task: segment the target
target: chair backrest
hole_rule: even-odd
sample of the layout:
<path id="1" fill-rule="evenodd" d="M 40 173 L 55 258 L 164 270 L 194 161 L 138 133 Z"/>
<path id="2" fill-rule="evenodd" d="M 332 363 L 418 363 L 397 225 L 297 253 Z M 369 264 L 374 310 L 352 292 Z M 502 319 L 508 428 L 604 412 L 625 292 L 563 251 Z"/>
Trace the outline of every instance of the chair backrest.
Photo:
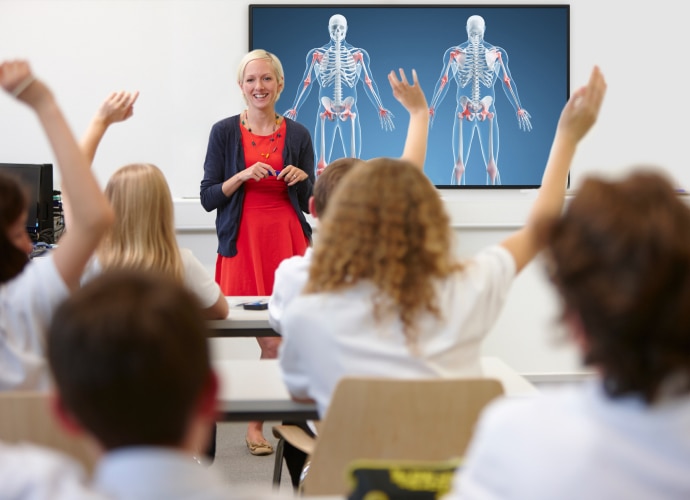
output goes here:
<path id="1" fill-rule="evenodd" d="M 308 472 L 302 484 L 303 495 L 347 495 L 349 489 L 346 476 L 347 467 L 354 459 L 385 459 L 427 461 L 446 460 L 463 456 L 481 411 L 490 401 L 504 393 L 503 385 L 497 380 L 485 378 L 467 379 L 438 379 L 416 380 L 346 377 L 337 386 L 326 414 L 322 420 Z"/>
<path id="2" fill-rule="evenodd" d="M 97 458 L 96 452 L 86 438 L 71 435 L 61 428 L 55 418 L 51 409 L 48 393 L 27 391 L 0 392 L 0 440 L 9 443 L 15 443 L 26 442 L 47 447 L 64 453 L 75 459 L 83 465 L 89 475 L 92 474 Z"/>

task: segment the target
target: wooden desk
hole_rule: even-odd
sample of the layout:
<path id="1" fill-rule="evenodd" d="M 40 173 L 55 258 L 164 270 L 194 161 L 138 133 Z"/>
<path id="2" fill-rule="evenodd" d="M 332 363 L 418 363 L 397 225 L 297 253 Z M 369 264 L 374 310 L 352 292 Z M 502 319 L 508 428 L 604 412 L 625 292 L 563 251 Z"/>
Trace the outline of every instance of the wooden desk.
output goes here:
<path id="1" fill-rule="evenodd" d="M 233 297 L 226 297 L 229 307 L 229 313 L 227 319 L 217 320 L 209 320 L 207 323 L 210 329 L 209 336 L 221 338 L 236 337 L 251 337 L 280 336 L 270 326 L 268 320 L 268 310 L 247 310 L 243 309 L 242 304 L 261 300 L 268 301 L 268 297 L 261 296 L 257 297 L 249 296 L 235 296 Z"/>
<path id="2" fill-rule="evenodd" d="M 312 420 L 319 419 L 315 404 L 305 404 L 292 401 L 282 380 L 278 360 L 272 359 L 263 360 L 219 360 L 214 362 L 213 366 L 220 379 L 220 391 L 219 395 L 220 421 L 232 422 L 258 420 L 266 421 L 299 420 Z M 506 396 L 511 397 L 528 397 L 538 394 L 538 389 L 527 380 L 498 358 L 492 357 L 482 357 L 481 362 L 482 368 L 486 377 L 499 379 L 503 384 Z"/>

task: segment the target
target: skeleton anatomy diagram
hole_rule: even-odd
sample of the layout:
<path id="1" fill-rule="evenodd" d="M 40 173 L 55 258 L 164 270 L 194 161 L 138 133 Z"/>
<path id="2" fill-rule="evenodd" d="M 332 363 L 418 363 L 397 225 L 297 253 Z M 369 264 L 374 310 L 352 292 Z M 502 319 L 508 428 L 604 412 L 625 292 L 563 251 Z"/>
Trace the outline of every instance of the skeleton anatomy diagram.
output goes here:
<path id="1" fill-rule="evenodd" d="M 338 13 L 329 19 L 329 30 L 331 41 L 324 46 L 310 50 L 306 58 L 306 68 L 303 79 L 291 109 L 285 112 L 286 117 L 296 119 L 300 108 L 307 98 L 315 81 L 320 86 L 319 97 L 319 105 L 314 135 L 316 173 L 318 176 L 330 162 L 336 142 L 339 137 L 343 156 L 360 158 L 361 149 L 361 130 L 357 104 L 357 84 L 362 81 L 364 90 L 377 111 L 381 126 L 385 131 L 393 130 L 393 114 L 383 106 L 376 83 L 373 78 L 369 65 L 369 55 L 364 49 L 354 47 L 345 41 L 347 30 L 347 19 Z"/>
<path id="2" fill-rule="evenodd" d="M 451 76 L 457 84 L 457 103 L 453 131 L 452 145 L 454 164 L 450 181 L 452 185 L 466 184 L 464 175 L 475 133 L 478 139 L 487 174 L 486 185 L 500 185 L 500 176 L 498 166 L 499 138 L 499 130 L 495 105 L 495 84 L 500 77 L 506 95 L 513 106 L 517 115 L 518 125 L 521 130 L 530 131 L 532 127 L 529 113 L 521 106 L 516 86 L 509 71 L 507 53 L 501 48 L 484 42 L 485 22 L 481 16 L 473 15 L 468 18 L 466 27 L 469 40 L 461 44 L 450 48 L 444 54 L 444 66 L 435 88 L 430 107 L 430 126 L 432 126 L 436 110 L 443 100 L 448 90 Z"/>

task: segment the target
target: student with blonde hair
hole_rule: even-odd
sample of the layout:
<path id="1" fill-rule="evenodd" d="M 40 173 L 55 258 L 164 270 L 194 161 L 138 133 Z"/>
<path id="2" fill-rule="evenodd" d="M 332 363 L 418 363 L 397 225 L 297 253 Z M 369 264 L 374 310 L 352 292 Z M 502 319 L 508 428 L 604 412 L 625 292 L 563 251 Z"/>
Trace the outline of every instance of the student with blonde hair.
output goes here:
<path id="1" fill-rule="evenodd" d="M 228 304 L 218 285 L 190 250 L 179 248 L 175 234 L 173 199 L 163 172 L 157 166 L 148 163 L 136 163 L 121 167 L 109 179 L 105 192 L 116 214 L 115 223 L 96 250 L 95 258 L 83 279 L 88 280 L 106 268 L 153 270 L 172 276 L 195 294 L 204 308 L 204 313 L 208 319 L 222 319 L 228 315 Z M 130 118 L 138 93 L 114 92 L 103 103 L 94 117 L 81 143 L 85 153 L 92 160 L 102 137 L 110 124 Z"/>

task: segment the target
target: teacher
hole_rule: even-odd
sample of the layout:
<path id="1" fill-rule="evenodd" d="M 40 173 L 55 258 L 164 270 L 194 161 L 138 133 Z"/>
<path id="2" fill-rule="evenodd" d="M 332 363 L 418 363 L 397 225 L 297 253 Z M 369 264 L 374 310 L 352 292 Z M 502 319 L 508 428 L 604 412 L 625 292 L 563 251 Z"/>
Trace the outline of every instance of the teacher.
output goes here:
<path id="1" fill-rule="evenodd" d="M 305 218 L 314 180 L 314 152 L 310 134 L 303 125 L 276 113 L 275 105 L 284 87 L 284 75 L 281 61 L 273 54 L 261 49 L 248 52 L 240 62 L 237 81 L 247 106 L 241 113 L 218 121 L 211 129 L 200 189 L 201 205 L 208 211 L 216 210 L 216 226 L 218 245 L 215 278 L 226 296 L 267 296 L 272 294 L 275 271 L 281 261 L 291 256 L 304 254 L 311 241 L 312 228 Z M 263 422 L 250 422 L 245 440 L 252 455 L 272 454 L 273 449 L 263 436 Z M 275 337 L 256 337 L 261 349 L 261 358 L 276 358 L 280 339 Z"/>

